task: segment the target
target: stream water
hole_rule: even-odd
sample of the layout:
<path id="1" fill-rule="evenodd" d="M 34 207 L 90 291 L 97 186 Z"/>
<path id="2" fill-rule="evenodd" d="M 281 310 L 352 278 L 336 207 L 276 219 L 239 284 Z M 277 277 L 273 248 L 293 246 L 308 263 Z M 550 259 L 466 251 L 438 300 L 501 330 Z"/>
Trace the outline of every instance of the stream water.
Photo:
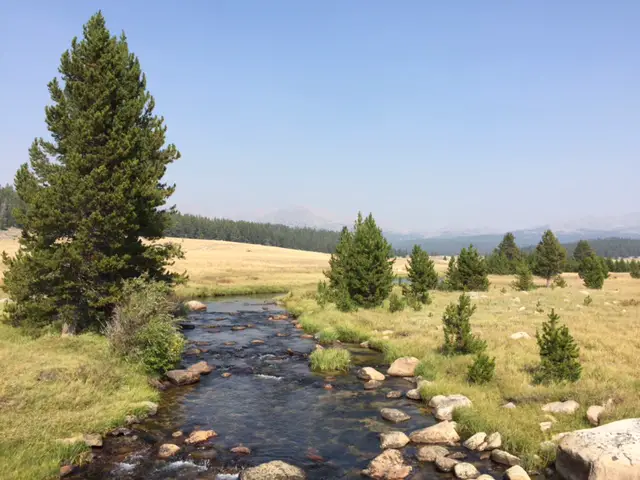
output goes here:
<path id="1" fill-rule="evenodd" d="M 163 393 L 158 414 L 133 427 L 123 436 L 106 436 L 103 448 L 95 451 L 95 460 L 73 478 L 162 479 L 234 479 L 242 468 L 274 460 L 281 460 L 303 468 L 310 480 L 362 478 L 360 472 L 380 451 L 379 432 L 395 430 L 408 432 L 434 424 L 435 420 L 422 403 L 405 398 L 387 399 L 386 394 L 392 390 L 408 390 L 414 386 L 403 378 L 387 378 L 380 389 L 365 391 L 354 373 L 361 366 L 374 366 L 383 371 L 387 368 L 378 352 L 350 346 L 354 365 L 349 373 L 331 377 L 310 372 L 307 356 L 315 347 L 314 340 L 300 338 L 304 332 L 295 328 L 290 320 L 274 321 L 268 317 L 285 312 L 274 303 L 261 298 L 245 298 L 210 301 L 207 312 L 190 314 L 189 323 L 195 328 L 183 330 L 191 346 L 182 360 L 185 367 L 204 359 L 217 368 L 195 385 L 172 388 Z M 431 464 L 418 464 L 414 459 L 414 447 L 408 446 L 403 450 L 408 462 L 415 467 L 411 479 L 452 478 L 450 474 L 437 473 Z M 172 433 L 179 430 L 187 435 L 195 429 L 212 429 L 219 435 L 202 446 L 188 446 L 183 443 L 185 437 L 173 438 Z M 412 416 L 409 421 L 393 425 L 380 418 L 379 410 L 384 407 L 398 408 Z M 175 443 L 184 448 L 170 460 L 157 459 L 158 447 L 164 443 Z M 471 455 L 468 459 L 484 473 L 490 473 L 493 466 Z M 243 456 L 231 453 L 230 449 L 240 444 L 250 448 L 252 454 Z M 330 390 L 324 389 L 328 382 L 334 387 Z M 226 379 L 222 373 L 231 373 Z"/>

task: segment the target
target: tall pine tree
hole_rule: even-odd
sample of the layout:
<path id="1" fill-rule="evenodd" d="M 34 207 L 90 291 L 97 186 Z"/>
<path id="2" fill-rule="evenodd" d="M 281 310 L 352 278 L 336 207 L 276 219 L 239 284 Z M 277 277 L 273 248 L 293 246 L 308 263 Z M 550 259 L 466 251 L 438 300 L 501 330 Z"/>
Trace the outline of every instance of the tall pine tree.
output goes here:
<path id="1" fill-rule="evenodd" d="M 605 260 L 593 252 L 581 260 L 579 267 L 579 277 L 583 280 L 585 287 L 593 289 L 602 289 L 605 279 L 608 278 L 608 269 Z"/>
<path id="2" fill-rule="evenodd" d="M 467 248 L 463 248 L 458 257 L 455 266 L 454 274 L 451 278 L 451 289 L 455 290 L 470 291 L 487 291 L 489 287 L 488 272 L 487 265 L 485 261 L 479 254 L 476 248 L 471 245 Z"/>
<path id="3" fill-rule="evenodd" d="M 562 266 L 566 257 L 566 251 L 550 229 L 544 232 L 541 240 L 536 248 L 536 264 L 535 273 L 540 276 L 546 279 L 546 286 L 549 287 L 551 279 L 562 272 Z"/>
<path id="4" fill-rule="evenodd" d="M 99 326 L 109 317 L 116 302 L 120 299 L 124 280 L 145 275 L 154 280 L 171 281 L 174 277 L 165 269 L 179 252 L 177 246 L 152 242 L 163 236 L 173 209 L 163 208 L 175 187 L 162 182 L 166 167 L 181 156 L 174 145 L 166 145 L 164 119 L 154 114 L 155 101 L 146 88 L 146 80 L 137 57 L 130 52 L 124 33 L 118 39 L 109 33 L 102 14 L 98 12 L 84 27 L 82 40 L 73 39 L 70 50 L 62 54 L 59 70 L 62 79 L 54 78 L 48 85 L 52 104 L 44 109 L 51 140 L 37 138 L 29 150 L 30 162 L 21 166 L 15 177 L 16 190 L 25 207 L 17 214 L 22 227 L 21 248 L 15 259 L 6 258 L 5 288 L 15 303 L 8 308 L 12 322 L 17 325 L 41 326 L 53 322 L 63 322 L 75 330 Z"/>
<path id="5" fill-rule="evenodd" d="M 410 283 L 406 289 L 411 296 L 421 303 L 426 304 L 429 302 L 429 290 L 436 289 L 438 282 L 438 276 L 434 266 L 434 262 L 430 259 L 428 254 L 418 245 L 414 245 L 407 266 L 407 273 Z"/>
<path id="6" fill-rule="evenodd" d="M 595 253 L 587 240 L 580 240 L 576 245 L 573 254 L 573 259 L 580 263 L 586 258 L 590 256 Z"/>

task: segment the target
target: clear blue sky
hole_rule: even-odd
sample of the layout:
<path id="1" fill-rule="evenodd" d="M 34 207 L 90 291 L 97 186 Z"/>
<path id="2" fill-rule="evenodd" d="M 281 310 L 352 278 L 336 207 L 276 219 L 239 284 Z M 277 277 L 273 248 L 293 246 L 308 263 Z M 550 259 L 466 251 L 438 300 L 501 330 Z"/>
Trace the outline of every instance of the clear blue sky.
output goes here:
<path id="1" fill-rule="evenodd" d="M 131 1 L 1 1 L 0 6 L 0 183 L 11 181 L 34 136 L 46 134 L 43 109 L 48 100 L 46 85 L 57 73 L 59 57 L 90 16 L 101 8 L 113 33 L 125 31 L 148 76 L 148 85 L 168 126 L 169 138 L 184 155 L 168 172 L 169 180 L 178 183 L 174 201 L 182 211 L 235 218 L 257 218 L 270 211 L 302 205 L 332 220 L 351 220 L 358 210 L 371 211 L 386 228 L 421 231 L 486 227 L 502 230 L 570 220 L 588 215 L 603 216 L 639 211 L 640 123 L 640 2 L 636 1 L 401 1 Z"/>

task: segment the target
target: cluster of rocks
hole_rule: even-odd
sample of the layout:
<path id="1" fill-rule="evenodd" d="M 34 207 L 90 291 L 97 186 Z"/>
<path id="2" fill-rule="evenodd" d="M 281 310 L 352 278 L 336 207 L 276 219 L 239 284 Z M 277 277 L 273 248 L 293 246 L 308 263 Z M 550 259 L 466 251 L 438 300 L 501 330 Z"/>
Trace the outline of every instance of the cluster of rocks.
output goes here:
<path id="1" fill-rule="evenodd" d="M 185 369 L 169 370 L 165 375 L 172 384 L 178 386 L 182 386 L 200 382 L 200 375 L 206 375 L 212 372 L 216 368 L 210 365 L 205 361 L 201 361 Z"/>

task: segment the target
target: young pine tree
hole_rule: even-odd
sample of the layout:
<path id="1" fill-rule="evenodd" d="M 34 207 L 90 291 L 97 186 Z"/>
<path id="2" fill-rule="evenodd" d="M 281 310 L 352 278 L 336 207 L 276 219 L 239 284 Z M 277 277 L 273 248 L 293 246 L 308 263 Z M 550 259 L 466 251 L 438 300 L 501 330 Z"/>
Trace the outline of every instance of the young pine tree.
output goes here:
<path id="1" fill-rule="evenodd" d="M 472 304 L 469 296 L 463 293 L 459 298 L 458 303 L 451 303 L 446 308 L 442 318 L 443 323 L 444 337 L 443 353 L 446 355 L 454 355 L 478 353 L 484 351 L 486 347 L 486 343 L 474 336 L 471 332 L 470 319 L 477 307 Z"/>
<path id="2" fill-rule="evenodd" d="M 594 289 L 602 289 L 605 280 L 608 276 L 607 267 L 604 259 L 595 255 L 595 253 L 592 253 L 588 256 L 583 258 L 579 267 L 579 275 L 587 288 Z"/>
<path id="3" fill-rule="evenodd" d="M 558 325 L 559 317 L 553 309 L 548 316 L 549 320 L 542 325 L 542 332 L 537 331 L 536 336 L 541 358 L 541 362 L 534 376 L 534 383 L 548 383 L 569 381 L 574 382 L 580 378 L 581 372 L 581 366 L 579 360 L 579 349 L 566 325 Z"/>
<path id="4" fill-rule="evenodd" d="M 466 291 L 487 291 L 489 287 L 489 282 L 487 274 L 487 266 L 485 261 L 471 244 L 468 249 L 462 248 L 456 264 L 457 269 L 458 289 Z"/>
<path id="5" fill-rule="evenodd" d="M 636 279 L 640 278 L 640 263 L 634 259 L 632 260 L 631 260 L 629 268 L 630 272 L 630 276 L 635 279 Z"/>
<path id="6" fill-rule="evenodd" d="M 586 258 L 596 253 L 594 251 L 588 242 L 588 241 L 584 240 L 580 240 L 576 245 L 573 254 L 573 259 L 579 264 Z"/>
<path id="7" fill-rule="evenodd" d="M 522 261 L 517 265 L 516 272 L 516 280 L 512 284 L 513 288 L 519 291 L 528 291 L 533 289 L 534 285 L 533 276 L 528 264 L 528 263 Z"/>
<path id="8" fill-rule="evenodd" d="M 342 289 L 346 289 L 347 273 L 350 269 L 349 263 L 350 259 L 350 251 L 352 243 L 352 234 L 347 227 L 343 227 L 337 244 L 335 250 L 331 255 L 329 262 L 330 270 L 323 272 L 329 281 L 329 289 L 333 291 L 337 291 Z"/>
<path id="9" fill-rule="evenodd" d="M 437 287 L 438 277 L 434 267 L 434 262 L 430 259 L 428 254 L 418 245 L 414 245 L 408 262 L 407 271 L 410 284 L 406 287 L 407 296 L 412 297 L 418 302 L 424 304 L 428 304 L 430 300 L 429 295 L 429 290 L 433 290 Z"/>
<path id="10" fill-rule="evenodd" d="M 453 291 L 458 290 L 462 290 L 462 285 L 459 278 L 456 258 L 452 255 L 449 259 L 448 266 L 447 270 L 445 274 L 444 287 L 447 290 Z"/>
<path id="11" fill-rule="evenodd" d="M 16 192 L 25 205 L 17 214 L 22 230 L 19 253 L 12 259 L 5 256 L 5 289 L 14 301 L 8 309 L 12 324 L 38 327 L 54 322 L 66 323 L 72 331 L 98 327 L 110 317 L 116 303 L 121 299 L 125 280 L 146 274 L 150 280 L 168 282 L 175 279 L 166 268 L 179 252 L 178 246 L 151 242 L 163 237 L 173 210 L 163 208 L 175 187 L 162 182 L 166 167 L 181 156 L 174 145 L 166 145 L 164 119 L 154 114 L 155 101 L 146 88 L 146 79 L 138 59 L 129 51 L 126 36 L 112 37 L 99 12 L 84 26 L 82 39 L 73 39 L 70 49 L 62 55 L 59 70 L 62 79 L 54 78 L 48 85 L 52 104 L 45 109 L 46 123 L 52 140 L 36 139 L 29 150 L 30 162 L 20 167 L 15 178 Z"/>
<path id="12" fill-rule="evenodd" d="M 467 376 L 469 383 L 484 384 L 490 382 L 495 375 L 495 357 L 493 358 L 489 357 L 486 353 L 481 352 L 476 355 L 473 363 L 469 366 Z"/>
<path id="13" fill-rule="evenodd" d="M 536 249 L 536 273 L 540 276 L 546 279 L 546 285 L 548 288 L 552 278 L 562 272 L 562 266 L 566 257 L 566 250 L 559 242 L 551 230 L 546 230 L 542 238 Z"/>

